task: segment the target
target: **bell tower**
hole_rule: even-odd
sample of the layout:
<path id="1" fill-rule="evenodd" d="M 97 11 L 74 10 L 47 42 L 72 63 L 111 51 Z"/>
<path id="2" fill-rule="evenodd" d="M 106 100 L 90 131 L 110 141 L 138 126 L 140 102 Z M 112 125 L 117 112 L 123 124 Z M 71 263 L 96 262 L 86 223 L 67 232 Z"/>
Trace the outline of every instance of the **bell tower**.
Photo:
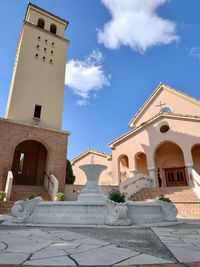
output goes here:
<path id="1" fill-rule="evenodd" d="M 64 37 L 65 30 L 68 25 L 67 21 L 30 3 L 29 2 L 26 12 L 21 31 L 16 51 L 16 57 L 11 84 L 6 110 L 5 117 L 7 119 L 21 123 L 36 125 L 46 128 L 60 130 L 62 122 L 62 115 L 64 88 L 65 71 L 66 61 L 66 49 L 69 42 Z"/>

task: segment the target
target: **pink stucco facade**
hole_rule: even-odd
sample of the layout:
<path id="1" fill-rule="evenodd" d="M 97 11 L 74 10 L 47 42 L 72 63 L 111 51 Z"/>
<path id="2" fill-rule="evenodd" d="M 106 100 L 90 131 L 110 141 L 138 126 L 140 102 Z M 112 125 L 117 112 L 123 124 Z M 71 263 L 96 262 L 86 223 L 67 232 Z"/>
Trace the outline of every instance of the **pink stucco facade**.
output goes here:
<path id="1" fill-rule="evenodd" d="M 104 165 L 107 164 L 108 168 L 112 174 L 112 185 L 118 185 L 133 176 L 134 173 L 141 173 L 152 177 L 154 182 L 154 186 L 159 186 L 160 177 L 162 182 L 162 186 L 181 186 L 190 185 L 190 181 L 189 168 L 194 168 L 197 173 L 200 174 L 200 101 L 186 95 L 163 84 L 160 85 L 140 110 L 129 123 L 131 130 L 127 133 L 113 141 L 109 146 L 112 151 L 112 156 L 109 162 L 104 160 Z M 160 108 L 170 108 L 171 112 L 167 112 Z M 85 157 L 83 163 L 88 163 L 89 158 Z M 160 103 L 164 105 L 159 107 Z"/>
<path id="2" fill-rule="evenodd" d="M 154 180 L 156 186 L 158 186 L 158 174 L 162 180 L 162 186 L 170 186 L 167 179 L 168 171 L 182 168 L 183 172 L 185 175 L 185 185 L 189 185 L 189 177 L 187 168 L 193 166 L 199 174 L 200 172 L 200 114 L 200 102 L 168 87 L 164 85 L 161 85 L 134 118 L 129 125 L 132 129 L 129 133 L 111 143 L 110 147 L 112 150 L 112 168 L 115 185 L 121 182 L 120 157 L 125 154 L 128 159 L 128 169 L 137 172 L 141 172 L 150 175 Z M 161 112 L 160 111 L 159 103 L 165 103 L 164 107 L 169 107 L 172 111 L 171 113 Z M 168 128 L 166 132 L 161 132 L 162 126 L 166 127 L 167 124 Z"/>
<path id="3" fill-rule="evenodd" d="M 107 169 L 101 173 L 99 181 L 99 185 L 112 185 L 113 183 L 112 171 L 111 170 L 112 164 L 110 155 L 105 154 L 100 152 L 89 149 L 73 160 L 72 161 L 72 166 L 74 174 L 76 178 L 74 184 L 77 185 L 85 185 L 87 180 L 84 172 L 79 168 L 81 165 L 88 164 L 92 162 L 96 164 L 99 164 L 107 166 Z"/>

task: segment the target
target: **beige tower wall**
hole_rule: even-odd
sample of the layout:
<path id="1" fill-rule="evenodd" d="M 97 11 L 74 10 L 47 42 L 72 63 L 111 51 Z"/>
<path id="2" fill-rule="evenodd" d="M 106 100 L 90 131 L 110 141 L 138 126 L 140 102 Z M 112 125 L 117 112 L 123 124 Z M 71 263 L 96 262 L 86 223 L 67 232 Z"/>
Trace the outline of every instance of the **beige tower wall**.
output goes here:
<path id="1" fill-rule="evenodd" d="M 11 84 L 9 97 L 5 117 L 12 120 L 24 123 L 35 124 L 33 118 L 35 105 L 42 105 L 41 116 L 39 124 L 40 126 L 54 129 L 60 129 L 62 122 L 62 113 L 64 89 L 65 70 L 66 62 L 66 48 L 68 41 L 63 38 L 66 25 L 60 23 L 56 20 L 33 9 L 27 13 L 27 21 L 24 21 L 16 54 L 16 60 Z M 56 24 L 57 28 L 57 35 L 49 32 L 50 23 Z M 45 28 L 41 29 L 37 25 L 38 18 L 43 18 L 45 21 Z"/>

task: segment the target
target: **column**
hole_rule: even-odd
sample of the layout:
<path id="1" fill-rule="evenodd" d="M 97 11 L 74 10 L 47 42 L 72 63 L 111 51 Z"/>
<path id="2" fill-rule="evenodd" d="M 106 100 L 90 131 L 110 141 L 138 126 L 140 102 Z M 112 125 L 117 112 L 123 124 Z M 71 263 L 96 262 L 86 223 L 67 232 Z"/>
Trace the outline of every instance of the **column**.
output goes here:
<path id="1" fill-rule="evenodd" d="M 185 165 L 187 170 L 188 176 L 188 182 L 190 186 L 193 186 L 193 180 L 192 175 L 193 167 L 193 163 L 186 163 Z"/>
<path id="2" fill-rule="evenodd" d="M 157 187 L 158 185 L 157 186 L 156 172 L 155 167 L 150 167 L 148 168 L 149 176 L 152 178 L 153 182 L 153 187 Z"/>

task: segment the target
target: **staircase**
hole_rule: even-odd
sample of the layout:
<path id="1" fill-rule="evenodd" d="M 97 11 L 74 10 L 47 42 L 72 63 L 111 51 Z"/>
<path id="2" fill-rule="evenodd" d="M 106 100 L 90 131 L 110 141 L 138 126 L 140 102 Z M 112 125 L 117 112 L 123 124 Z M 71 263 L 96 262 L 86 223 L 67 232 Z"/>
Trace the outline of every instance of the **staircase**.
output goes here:
<path id="1" fill-rule="evenodd" d="M 13 201 L 21 200 L 34 193 L 35 194 L 38 196 L 42 197 L 42 199 L 46 201 L 50 201 L 51 199 L 49 195 L 44 186 L 37 186 L 19 185 L 13 185 L 12 188 L 11 196 L 10 200 Z"/>
<path id="2" fill-rule="evenodd" d="M 133 195 L 132 199 L 139 201 L 142 201 L 150 199 L 154 199 L 158 198 L 162 195 L 169 198 L 172 202 L 189 202 L 193 201 L 194 202 L 199 201 L 199 199 L 191 187 L 187 186 L 183 186 L 179 187 L 175 187 L 157 188 L 142 188 L 140 191 Z"/>
<path id="3" fill-rule="evenodd" d="M 200 199 L 198 198 L 196 194 L 191 187 L 187 186 L 183 186 L 179 187 L 175 187 L 157 188 L 143 188 L 132 196 L 130 199 L 137 201 L 144 201 L 148 200 L 157 199 L 162 195 L 169 198 L 175 205 L 178 210 L 178 217 L 191 217 L 196 218 L 196 217 L 200 218 Z"/>
<path id="4" fill-rule="evenodd" d="M 43 200 L 47 201 L 51 201 L 51 199 L 49 195 L 44 186 L 35 186 L 17 185 L 13 185 L 12 187 L 11 196 L 9 201 L 0 201 L 0 214 L 11 214 L 11 209 L 15 202 L 15 201 L 24 199 L 28 196 L 34 193 L 35 194 L 38 196 L 42 197 Z"/>

